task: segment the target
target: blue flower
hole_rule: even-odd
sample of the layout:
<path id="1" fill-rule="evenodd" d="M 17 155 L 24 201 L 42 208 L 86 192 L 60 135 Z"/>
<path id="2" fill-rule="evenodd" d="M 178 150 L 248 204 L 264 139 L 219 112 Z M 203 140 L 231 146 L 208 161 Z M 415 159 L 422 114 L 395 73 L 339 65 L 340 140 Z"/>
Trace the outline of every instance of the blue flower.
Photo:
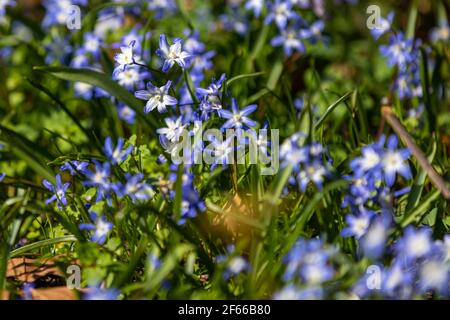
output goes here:
<path id="1" fill-rule="evenodd" d="M 412 261 L 423 257 L 430 256 L 436 248 L 433 243 L 431 238 L 432 230 L 427 227 L 416 229 L 411 226 L 409 226 L 405 229 L 403 237 L 395 244 L 395 249 L 399 257 L 404 257 L 408 261 Z"/>
<path id="2" fill-rule="evenodd" d="M 49 42 L 44 44 L 44 47 L 46 51 L 46 55 L 45 60 L 46 64 L 50 64 L 54 62 L 58 62 L 62 64 L 68 63 L 67 60 L 73 49 L 69 42 L 68 37 L 62 37 L 58 35 L 49 40 Z"/>
<path id="3" fill-rule="evenodd" d="M 374 212 L 363 208 L 362 207 L 360 212 L 357 216 L 353 215 L 347 215 L 345 219 L 348 225 L 348 227 L 342 230 L 341 235 L 345 237 L 355 236 L 356 239 L 360 239 L 361 237 L 365 235 L 370 225 L 371 221 L 375 214 Z"/>
<path id="4" fill-rule="evenodd" d="M 290 284 L 284 287 L 280 290 L 275 293 L 273 297 L 274 300 L 318 300 L 323 299 L 324 295 L 324 289 L 320 287 L 314 286 L 308 287 L 301 289 L 294 285 Z"/>
<path id="5" fill-rule="evenodd" d="M 294 172 L 299 172 L 301 164 L 309 161 L 309 149 L 305 147 L 301 147 L 301 142 L 306 136 L 302 133 L 295 133 L 290 137 L 283 142 L 280 148 L 280 152 L 281 166 L 284 168 L 288 166 L 292 167 Z"/>
<path id="6" fill-rule="evenodd" d="M 178 222 L 179 225 L 183 225 L 189 219 L 195 218 L 197 214 L 205 211 L 206 207 L 203 200 L 201 199 L 195 186 L 194 185 L 194 177 L 192 173 L 187 172 L 187 168 L 185 167 L 183 168 L 182 183 L 182 191 L 181 216 Z M 177 180 L 177 172 L 178 170 L 176 165 L 171 165 L 171 169 L 172 171 L 169 176 L 169 181 L 173 184 L 175 184 Z M 174 190 L 169 190 L 169 195 L 172 199 L 176 196 Z"/>
<path id="7" fill-rule="evenodd" d="M 223 279 L 227 280 L 242 273 L 243 272 L 250 271 L 251 267 L 249 263 L 241 256 L 235 253 L 235 249 L 236 249 L 234 245 L 228 245 L 226 248 L 226 254 L 223 254 L 216 256 L 216 263 L 226 263 L 226 267 L 223 273 Z"/>
<path id="8" fill-rule="evenodd" d="M 313 286 L 305 288 L 299 290 L 298 293 L 298 300 L 319 300 L 324 299 L 325 292 L 324 288 L 316 286 Z"/>
<path id="9" fill-rule="evenodd" d="M 116 73 L 113 75 L 113 79 L 117 80 L 120 85 L 125 87 L 126 88 L 131 91 L 132 90 L 136 87 L 144 87 L 143 80 L 147 77 L 148 73 L 146 72 L 141 72 L 139 67 L 137 66 L 131 66 L 129 67 Z"/>
<path id="10" fill-rule="evenodd" d="M 182 39 L 175 39 L 173 44 L 169 46 L 165 34 L 160 34 L 159 48 L 156 53 L 165 60 L 162 69 L 163 72 L 166 72 L 173 67 L 176 62 L 183 70 L 187 64 L 186 60 L 193 56 L 187 52 L 182 50 Z"/>
<path id="11" fill-rule="evenodd" d="M 143 173 L 139 173 L 134 175 L 127 173 L 125 175 L 126 181 L 125 185 L 118 184 L 113 187 L 117 194 L 122 197 L 128 195 L 133 202 L 142 201 L 150 199 L 154 194 L 153 190 L 151 186 L 142 181 L 144 177 Z"/>
<path id="12" fill-rule="evenodd" d="M 159 269 L 161 267 L 162 263 L 161 261 L 156 254 L 150 254 L 147 259 L 148 262 L 150 267 L 154 270 Z"/>
<path id="13" fill-rule="evenodd" d="M 167 140 L 173 143 L 178 142 L 182 136 L 187 124 L 183 124 L 182 117 L 180 117 L 175 120 L 171 118 L 166 118 L 165 121 L 167 127 L 157 129 L 157 133 L 164 136 Z"/>
<path id="14" fill-rule="evenodd" d="M 286 269 L 283 276 L 283 281 L 291 281 L 298 279 L 310 285 L 316 285 L 329 280 L 333 277 L 335 272 L 329 263 L 329 259 L 335 253 L 335 248 L 328 248 L 324 246 L 324 242 L 318 238 L 308 240 L 303 238 L 299 238 L 293 247 L 284 258 L 284 262 L 286 263 Z"/>
<path id="15" fill-rule="evenodd" d="M 117 300 L 120 293 L 120 291 L 116 289 L 112 288 L 104 289 L 105 288 L 91 287 L 86 291 L 88 292 L 83 295 L 83 300 Z"/>
<path id="16" fill-rule="evenodd" d="M 126 160 L 126 159 L 134 149 L 134 146 L 130 145 L 127 149 L 123 149 L 124 145 L 124 140 L 121 138 L 118 139 L 117 146 L 114 148 L 111 137 L 107 137 L 105 141 L 105 144 L 103 150 L 106 156 L 111 162 L 113 164 L 119 164 L 124 161 Z"/>
<path id="17" fill-rule="evenodd" d="M 397 172 L 406 179 L 410 179 L 412 176 L 409 166 L 406 161 L 409 157 L 410 153 L 408 149 L 397 149 L 398 144 L 398 140 L 396 136 L 391 135 L 388 140 L 387 145 L 387 149 L 384 153 L 382 157 L 382 162 L 384 177 L 387 185 L 390 187 L 394 184 L 396 175 Z"/>
<path id="18" fill-rule="evenodd" d="M 224 29 L 228 31 L 232 31 L 242 36 L 246 35 L 249 29 L 250 22 L 248 20 L 242 13 L 241 11 L 237 10 L 233 10 L 232 14 L 223 14 L 219 16 L 220 21 L 222 24 Z"/>
<path id="19" fill-rule="evenodd" d="M 325 176 L 329 175 L 327 170 L 319 161 L 315 161 L 304 165 L 302 170 L 298 173 L 297 177 L 297 181 L 299 185 L 300 190 L 305 193 L 307 185 L 312 182 L 320 189 L 322 189 L 322 186 Z"/>
<path id="20" fill-rule="evenodd" d="M 380 46 L 380 53 L 388 59 L 388 64 L 392 66 L 397 65 L 402 71 L 406 68 L 408 63 L 414 62 L 416 57 L 413 50 L 413 40 L 409 39 L 405 40 L 403 33 L 400 32 L 391 36 L 389 40 L 389 45 Z"/>
<path id="21" fill-rule="evenodd" d="M 66 25 L 67 21 L 70 21 L 72 12 L 69 9 L 71 5 L 78 5 L 87 6 L 87 0 L 44 0 L 42 3 L 46 10 L 45 9 L 46 14 L 43 20 L 42 25 L 46 28 L 50 27 L 54 25 Z"/>
<path id="22" fill-rule="evenodd" d="M 450 288 L 449 284 L 450 278 L 450 265 L 446 262 L 441 260 L 435 259 L 431 259 L 423 262 L 420 268 L 419 275 L 419 288 L 423 293 L 427 293 L 432 290 L 446 297 L 448 297 L 450 293 Z"/>
<path id="23" fill-rule="evenodd" d="M 121 104 L 117 106 L 117 112 L 120 119 L 131 125 L 135 123 L 136 112 L 133 109 L 126 105 L 122 104 Z"/>
<path id="24" fill-rule="evenodd" d="M 135 93 L 135 96 L 139 99 L 144 100 L 148 100 L 144 110 L 146 114 L 157 108 L 160 113 L 167 112 L 167 106 L 173 106 L 178 103 L 177 99 L 167 94 L 172 83 L 170 80 L 164 86 L 160 87 L 155 86 L 150 82 L 147 83 L 147 90 L 140 90 Z"/>
<path id="25" fill-rule="evenodd" d="M 149 0 L 148 3 L 148 9 L 152 11 L 156 12 L 156 17 L 154 18 L 159 19 L 163 17 L 165 13 L 173 12 L 178 8 L 173 0 Z"/>
<path id="26" fill-rule="evenodd" d="M 60 174 L 56 175 L 56 185 L 51 184 L 49 181 L 44 179 L 42 182 L 43 184 L 47 189 L 53 193 L 51 197 L 47 199 L 45 203 L 48 204 L 54 201 L 57 201 L 58 207 L 62 209 L 62 206 L 67 206 L 68 203 L 66 198 L 66 194 L 68 187 L 69 189 L 70 184 L 71 183 L 67 182 L 63 184 L 61 180 Z"/>
<path id="27" fill-rule="evenodd" d="M 350 167 L 358 177 L 365 175 L 367 173 L 378 173 L 381 168 L 381 163 L 383 152 L 383 146 L 385 141 L 384 136 L 378 141 L 379 142 L 363 147 L 361 151 L 363 157 L 358 157 L 354 159 L 350 162 Z"/>
<path id="28" fill-rule="evenodd" d="M 33 290 L 35 289 L 36 285 L 34 282 L 25 282 L 24 284 L 23 282 L 22 289 L 23 299 L 26 300 L 33 300 Z"/>
<path id="29" fill-rule="evenodd" d="M 241 256 L 234 256 L 228 261 L 226 269 L 224 271 L 223 275 L 224 279 L 229 279 L 242 273 L 250 270 L 250 264 Z"/>
<path id="30" fill-rule="evenodd" d="M 135 63 L 134 47 L 136 42 L 135 41 L 131 41 L 128 46 L 123 46 L 120 48 L 121 52 L 115 55 L 114 59 L 118 64 L 114 70 L 113 72 L 113 76 L 117 76 L 118 73 L 125 71 L 126 68 L 131 65 Z"/>
<path id="31" fill-rule="evenodd" d="M 98 59 L 100 55 L 101 47 L 103 43 L 101 39 L 96 35 L 93 33 L 88 32 L 84 34 L 83 49 L 87 52 L 92 54 L 94 58 Z"/>
<path id="32" fill-rule="evenodd" d="M 72 60 L 70 63 L 70 66 L 74 68 L 86 68 L 90 67 L 90 60 L 87 54 L 86 55 L 86 50 L 83 48 L 78 48 L 76 51 Z"/>
<path id="33" fill-rule="evenodd" d="M 397 93 L 400 99 L 402 100 L 406 98 L 415 97 L 422 97 L 423 94 L 422 89 L 421 81 L 420 70 L 417 66 L 411 66 L 408 70 L 404 70 L 399 72 L 398 73 L 391 90 Z"/>
<path id="34" fill-rule="evenodd" d="M 117 49 L 121 47 L 127 47 L 130 43 L 134 42 L 133 51 L 139 53 L 143 52 L 143 58 L 149 59 L 149 50 L 143 50 L 142 45 L 144 38 L 149 39 L 151 36 L 151 32 L 147 32 L 145 35 L 138 32 L 143 28 L 140 24 L 136 24 L 130 31 L 121 37 L 120 42 L 112 44 L 112 48 Z M 135 56 L 135 62 L 141 62 L 141 58 L 139 55 Z"/>
<path id="35" fill-rule="evenodd" d="M 238 132 L 242 129 L 246 129 L 247 128 L 256 126 L 256 122 L 247 117 L 250 114 L 254 112 L 257 108 L 256 104 L 246 106 L 244 109 L 240 110 L 238 105 L 236 99 L 233 98 L 231 108 L 232 108 L 232 112 L 223 109 L 219 110 L 219 114 L 222 118 L 229 119 L 223 124 L 222 129 L 235 128 Z"/>
<path id="36" fill-rule="evenodd" d="M 304 29 L 300 30 L 300 38 L 309 40 L 311 43 L 315 43 L 323 40 L 324 36 L 322 35 L 325 25 L 324 21 L 322 20 L 318 20 L 310 25 L 307 29 Z"/>
<path id="37" fill-rule="evenodd" d="M 255 130 L 249 129 L 247 132 L 251 141 L 248 141 L 248 143 L 253 143 L 256 148 L 259 152 L 261 156 L 265 157 L 269 156 L 268 148 L 271 144 L 270 140 L 268 140 L 267 133 L 268 133 L 267 129 L 268 123 L 266 122 L 260 130 L 259 135 Z"/>
<path id="38" fill-rule="evenodd" d="M 78 175 L 76 174 L 78 173 L 85 173 L 89 165 L 89 163 L 84 161 L 80 161 L 72 160 L 63 164 L 60 168 L 61 171 L 69 171 L 72 176 Z"/>
<path id="39" fill-rule="evenodd" d="M 290 284 L 285 286 L 280 290 L 276 291 L 273 296 L 273 300 L 300 300 L 301 294 L 300 289 L 296 286 L 292 284 Z"/>
<path id="40" fill-rule="evenodd" d="M 233 143 L 235 136 L 233 135 L 226 139 L 222 141 L 222 140 L 211 137 L 211 144 L 206 147 L 204 151 L 205 151 L 205 155 L 212 157 L 212 162 L 208 161 L 210 159 L 205 159 L 207 163 L 211 163 L 211 170 L 213 170 L 218 164 L 225 165 L 233 163 L 234 159 L 233 156 L 235 148 Z"/>
<path id="41" fill-rule="evenodd" d="M 13 0 L 2 0 L 0 3 L 0 18 L 4 16 L 6 11 L 6 6 L 13 6 L 15 5 L 15 1 Z"/>
<path id="42" fill-rule="evenodd" d="M 444 21 L 439 24 L 439 26 L 435 28 L 431 31 L 430 36 L 431 41 L 435 43 L 440 41 L 444 42 L 448 42 L 450 38 L 450 29 L 447 21 Z"/>
<path id="43" fill-rule="evenodd" d="M 89 212 L 90 219 L 94 222 L 92 223 L 83 223 L 79 225 L 80 230 L 84 230 L 95 231 L 91 238 L 91 241 L 95 242 L 101 245 L 105 243 L 107 237 L 111 230 L 114 225 L 103 217 L 96 216 L 98 215 L 93 212 Z"/>
<path id="44" fill-rule="evenodd" d="M 283 31 L 282 29 L 281 34 L 271 39 L 271 45 L 275 47 L 282 46 L 286 56 L 291 56 L 295 50 L 301 53 L 305 52 L 305 47 L 301 41 L 299 32 L 293 29 L 288 29 Z"/>
<path id="45" fill-rule="evenodd" d="M 325 149 L 320 143 L 314 143 L 305 146 L 301 146 L 301 142 L 305 139 L 305 135 L 302 133 L 296 133 L 282 143 L 280 150 L 281 167 L 284 168 L 291 165 L 294 174 L 296 175 L 296 179 L 290 179 L 291 184 L 297 183 L 301 192 L 306 191 L 307 185 L 312 182 L 320 189 L 322 186 L 324 180 L 329 174 L 327 167 L 323 164 Z"/>
<path id="46" fill-rule="evenodd" d="M 196 92 L 199 96 L 201 101 L 199 106 L 202 112 L 202 119 L 207 120 L 211 112 L 215 110 L 217 111 L 222 109 L 222 102 L 221 98 L 222 94 L 222 85 L 226 79 L 226 75 L 222 74 L 218 80 L 213 80 L 211 84 L 206 89 L 202 88 L 196 88 Z"/>
<path id="47" fill-rule="evenodd" d="M 374 28 L 370 31 L 375 40 L 378 40 L 381 36 L 389 31 L 390 31 L 393 20 L 395 16 L 395 12 L 390 12 L 387 16 L 386 18 L 380 17 L 379 21 L 380 25 Z"/>
<path id="48" fill-rule="evenodd" d="M 265 0 L 247 0 L 245 4 L 245 9 L 253 11 L 253 13 L 255 17 L 259 17 L 261 14 L 262 9 L 264 5 Z"/>
<path id="49" fill-rule="evenodd" d="M 330 265 L 326 264 L 305 264 L 301 270 L 300 274 L 302 278 L 307 284 L 311 285 L 320 284 L 324 282 L 328 281 L 332 279 L 335 273 L 334 269 Z"/>
<path id="50" fill-rule="evenodd" d="M 0 176 L 0 182 L 2 182 L 6 176 L 6 174 L 5 173 L 1 173 Z"/>
<path id="51" fill-rule="evenodd" d="M 298 17 L 292 8 L 292 3 L 288 1 L 280 0 L 275 0 L 275 2 L 268 2 L 268 10 L 269 14 L 266 17 L 264 22 L 267 24 L 273 22 L 277 25 L 280 30 L 284 30 L 287 25 L 289 20 Z"/>
<path id="52" fill-rule="evenodd" d="M 214 51 L 206 51 L 206 45 L 199 40 L 200 34 L 195 30 L 191 36 L 188 35 L 192 32 L 189 30 L 185 30 L 184 34 L 188 37 L 183 47 L 187 53 L 191 54 L 194 59 L 189 59 L 189 66 L 186 67 L 192 67 L 190 75 L 194 83 L 197 84 L 204 79 L 204 71 L 208 70 L 212 70 L 214 65 L 211 59 L 215 56 L 216 52 Z"/>
<path id="53" fill-rule="evenodd" d="M 392 297 L 396 299 L 410 299 L 412 294 L 414 277 L 414 274 L 410 268 L 406 268 L 405 264 L 399 261 L 400 260 L 395 260 L 390 267 L 384 270 L 381 275 L 381 291 L 385 296 Z"/>
<path id="54" fill-rule="evenodd" d="M 91 186 L 97 188 L 97 192 L 96 201 L 100 201 L 105 197 L 110 205 L 112 202 L 110 194 L 113 186 L 110 182 L 110 170 L 111 168 L 108 162 L 102 164 L 98 162 L 94 161 L 95 165 L 95 172 L 88 170 L 84 173 L 89 180 L 83 182 L 83 185 L 87 186 Z"/>
<path id="55" fill-rule="evenodd" d="M 389 228 L 391 224 L 392 218 L 389 217 L 389 213 L 382 213 L 373 220 L 369 228 L 365 234 L 360 240 L 360 244 L 364 255 L 370 258 L 375 259 L 379 258 L 385 252 Z"/>
<path id="56" fill-rule="evenodd" d="M 397 149 L 398 139 L 393 135 L 388 138 L 387 148 L 384 146 L 386 139 L 384 135 L 375 143 L 369 145 L 362 148 L 362 156 L 354 158 L 350 163 L 350 166 L 353 171 L 353 175 L 344 177 L 347 180 L 351 181 L 349 191 L 345 197 L 343 207 L 350 205 L 359 208 L 370 201 L 374 201 L 383 207 L 390 206 L 391 198 L 400 196 L 410 189 L 406 188 L 395 192 L 391 189 L 395 181 L 396 175 L 398 173 L 407 179 L 411 178 L 411 174 L 410 169 L 406 161 L 410 155 L 408 149 Z M 385 185 L 381 182 L 385 181 Z"/>
<path id="57" fill-rule="evenodd" d="M 82 98 L 86 100 L 90 100 L 94 97 L 95 93 L 94 86 L 91 85 L 83 82 L 75 82 L 74 85 L 75 96 Z"/>

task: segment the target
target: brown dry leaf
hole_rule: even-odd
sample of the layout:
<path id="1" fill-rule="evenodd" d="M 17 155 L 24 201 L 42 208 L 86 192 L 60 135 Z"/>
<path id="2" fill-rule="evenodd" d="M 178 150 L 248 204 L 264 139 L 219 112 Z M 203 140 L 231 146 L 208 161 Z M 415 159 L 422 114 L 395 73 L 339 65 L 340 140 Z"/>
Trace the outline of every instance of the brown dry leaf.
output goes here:
<path id="1" fill-rule="evenodd" d="M 60 269 L 56 263 L 61 256 L 54 256 L 56 257 L 42 259 L 36 258 L 21 257 L 13 258 L 8 261 L 7 271 L 6 276 L 17 281 L 24 282 L 33 282 L 40 278 L 51 276 L 59 278 L 64 278 L 65 274 Z M 75 260 L 71 264 L 75 264 L 80 265 L 79 261 Z"/>
<path id="2" fill-rule="evenodd" d="M 24 257 L 14 258 L 9 260 L 8 263 L 6 276 L 22 282 L 33 282 L 38 279 L 46 276 L 51 274 L 57 276 L 64 277 L 64 275 L 59 269 L 56 265 L 55 262 L 49 259 L 41 260 L 28 258 Z"/>
<path id="3" fill-rule="evenodd" d="M 76 290 L 70 289 L 64 285 L 59 287 L 44 288 L 32 289 L 31 293 L 33 300 L 78 300 L 78 295 Z"/>
<path id="4" fill-rule="evenodd" d="M 4 291 L 0 291 L 0 300 L 9 300 L 10 292 L 6 290 L 2 290 Z"/>

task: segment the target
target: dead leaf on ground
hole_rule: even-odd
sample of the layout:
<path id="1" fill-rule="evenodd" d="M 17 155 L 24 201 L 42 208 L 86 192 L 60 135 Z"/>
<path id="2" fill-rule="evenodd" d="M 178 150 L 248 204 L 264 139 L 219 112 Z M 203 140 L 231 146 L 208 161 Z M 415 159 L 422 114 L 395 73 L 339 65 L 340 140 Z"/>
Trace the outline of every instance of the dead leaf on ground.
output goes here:
<path id="1" fill-rule="evenodd" d="M 39 279 L 47 277 L 65 278 L 65 274 L 61 271 L 59 265 L 58 267 L 57 262 L 60 256 L 55 256 L 57 257 L 39 259 L 37 258 L 19 257 L 10 259 L 8 262 L 6 277 L 11 279 L 22 282 L 34 282 Z M 73 264 L 79 264 L 78 260 L 73 262 Z"/>
<path id="2" fill-rule="evenodd" d="M 78 300 L 78 295 L 77 291 L 73 289 L 69 289 L 69 288 L 65 286 L 59 287 L 45 288 L 31 289 L 31 295 L 34 300 Z"/>
<path id="3" fill-rule="evenodd" d="M 2 290 L 4 291 L 0 291 L 0 300 L 9 300 L 10 294 L 10 292 L 6 290 Z"/>

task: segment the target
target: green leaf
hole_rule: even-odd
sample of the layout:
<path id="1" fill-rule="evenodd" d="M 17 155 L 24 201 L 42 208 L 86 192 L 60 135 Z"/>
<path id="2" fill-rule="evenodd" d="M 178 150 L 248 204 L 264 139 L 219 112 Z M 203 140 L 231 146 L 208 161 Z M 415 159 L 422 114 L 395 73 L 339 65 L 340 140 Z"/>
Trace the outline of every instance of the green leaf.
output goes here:
<path id="1" fill-rule="evenodd" d="M 200 102 L 195 94 L 195 92 L 194 85 L 190 76 L 187 70 L 185 69 L 183 69 L 183 73 L 188 90 L 194 103 L 198 104 Z"/>
<path id="2" fill-rule="evenodd" d="M 27 78 L 27 81 L 34 87 L 45 94 L 46 95 L 57 105 L 65 112 L 74 123 L 85 135 L 90 141 L 95 143 L 95 144 L 99 150 L 101 150 L 101 146 L 100 146 L 95 142 L 97 141 L 95 137 L 92 133 L 82 126 L 82 125 L 78 119 L 67 107 L 56 94 L 54 94 L 49 90 L 40 84 L 32 80 Z"/>
<path id="3" fill-rule="evenodd" d="M 54 181 L 54 174 L 52 170 L 45 164 L 53 158 L 44 150 L 38 147 L 36 144 L 20 134 L 15 132 L 12 130 L 0 125 L 0 136 L 6 137 L 5 141 L 8 141 L 10 147 L 15 154 L 20 158 L 27 162 L 27 163 L 34 171 L 50 181 Z"/>
<path id="4" fill-rule="evenodd" d="M 76 242 L 77 240 L 78 239 L 74 236 L 71 235 L 67 236 L 50 239 L 48 239 L 29 244 L 19 248 L 12 251 L 11 250 L 10 257 L 12 258 L 32 251 L 43 247 L 52 245 L 65 242 Z"/>
<path id="5" fill-rule="evenodd" d="M 274 90 L 276 86 L 283 71 L 284 67 L 282 62 L 281 61 L 277 61 L 273 67 L 268 80 L 267 84 L 267 88 L 272 91 Z"/>
<path id="6" fill-rule="evenodd" d="M 313 197 L 309 200 L 307 204 L 296 211 L 293 215 L 293 217 L 298 216 L 297 221 L 293 225 L 293 230 L 289 235 L 286 242 L 285 241 L 284 253 L 287 253 L 297 240 L 302 231 L 303 231 L 306 224 L 309 221 L 317 207 L 327 194 L 334 190 L 344 187 L 348 185 L 348 181 L 342 180 L 337 180 L 324 187 L 322 191 L 315 193 Z"/>
<path id="7" fill-rule="evenodd" d="M 246 74 L 239 75 L 232 78 L 227 81 L 226 82 L 226 87 L 228 87 L 233 83 L 236 81 L 243 79 L 255 77 L 257 77 L 265 74 L 265 72 L 263 70 L 262 72 L 258 72 Z"/>
<path id="8" fill-rule="evenodd" d="M 135 111 L 141 119 L 147 123 L 152 130 L 151 134 L 156 136 L 156 130 L 159 126 L 155 118 L 151 114 L 145 115 L 142 110 L 143 108 L 142 103 L 132 94 L 116 82 L 112 80 L 109 75 L 96 71 L 88 69 L 78 69 L 62 67 L 34 67 L 34 70 L 39 71 L 46 72 L 60 79 L 69 81 L 86 83 L 96 87 L 99 87 L 106 91 L 124 103 Z"/>
<path id="9" fill-rule="evenodd" d="M 326 119 L 340 103 L 346 100 L 353 92 L 349 92 L 345 94 L 340 98 L 328 107 L 324 114 L 321 117 L 314 126 L 315 130 L 319 129 L 320 127 Z"/>
<path id="10" fill-rule="evenodd" d="M 409 13 L 408 20 L 407 28 L 406 33 L 406 37 L 409 38 L 414 38 L 415 33 L 415 29 L 418 13 L 418 4 L 417 0 L 415 0 L 412 2 L 412 6 Z"/>
<path id="11" fill-rule="evenodd" d="M 177 178 L 175 184 L 175 195 L 173 207 L 175 219 L 178 221 L 181 217 L 182 197 L 182 190 L 183 170 L 183 165 L 179 165 L 177 171 Z"/>
<path id="12" fill-rule="evenodd" d="M 429 193 L 419 204 L 419 205 L 414 208 L 409 214 L 405 215 L 403 219 L 400 223 L 401 227 L 405 227 L 409 224 L 415 221 L 426 214 L 427 214 L 427 210 L 433 201 L 434 201 L 440 197 L 440 193 L 439 189 Z"/>

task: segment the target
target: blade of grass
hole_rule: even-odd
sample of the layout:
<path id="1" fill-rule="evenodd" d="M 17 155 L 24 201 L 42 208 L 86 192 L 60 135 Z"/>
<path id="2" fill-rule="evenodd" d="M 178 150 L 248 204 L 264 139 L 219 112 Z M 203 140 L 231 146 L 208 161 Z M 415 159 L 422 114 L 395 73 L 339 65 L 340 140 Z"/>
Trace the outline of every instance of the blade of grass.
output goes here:
<path id="1" fill-rule="evenodd" d="M 137 114 L 152 130 L 149 133 L 156 137 L 156 129 L 160 126 L 152 114 L 145 115 L 143 111 L 142 112 L 143 107 L 140 101 L 136 98 L 128 91 L 117 83 L 118 82 L 113 81 L 109 75 L 96 71 L 88 69 L 78 69 L 62 67 L 34 67 L 34 70 L 48 73 L 55 77 L 64 80 L 76 82 L 83 82 L 103 89 L 134 110 Z"/>
<path id="2" fill-rule="evenodd" d="M 344 101 L 348 98 L 353 94 L 353 92 L 349 92 L 345 94 L 340 98 L 328 107 L 324 114 L 323 114 L 317 122 L 314 127 L 315 130 L 318 130 L 326 119 L 340 103 Z"/>
<path id="3" fill-rule="evenodd" d="M 32 251 L 43 247 L 66 242 L 76 242 L 78 241 L 76 237 L 72 235 L 61 237 L 50 239 L 48 239 L 32 243 L 11 251 L 10 256 L 12 258 Z"/>
<path id="4" fill-rule="evenodd" d="M 54 174 L 52 171 L 45 163 L 49 161 L 52 157 L 44 150 L 38 147 L 36 143 L 32 142 L 22 135 L 17 133 L 12 130 L 0 125 L 0 136 L 5 136 L 13 152 L 20 158 L 27 162 L 28 165 L 37 173 L 41 175 L 45 178 L 50 181 L 54 181 Z"/>

